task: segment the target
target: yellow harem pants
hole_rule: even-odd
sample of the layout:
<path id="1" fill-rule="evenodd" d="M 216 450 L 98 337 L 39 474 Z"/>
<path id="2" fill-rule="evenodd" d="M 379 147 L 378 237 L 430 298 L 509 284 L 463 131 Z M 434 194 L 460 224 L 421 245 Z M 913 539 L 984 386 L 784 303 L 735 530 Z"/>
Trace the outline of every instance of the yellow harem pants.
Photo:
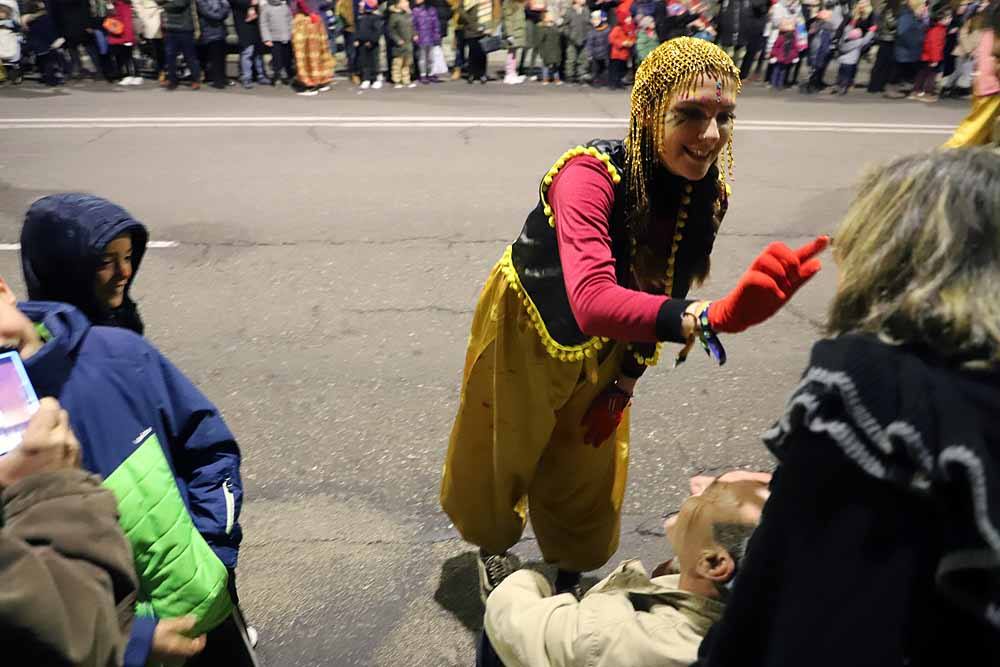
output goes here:
<path id="1" fill-rule="evenodd" d="M 441 505 L 465 540 L 497 555 L 514 545 L 522 535 L 529 509 L 532 523 L 544 560 L 567 570 L 582 572 L 600 568 L 616 552 L 619 539 L 621 505 L 625 488 L 629 449 L 627 409 L 617 432 L 598 448 L 585 444 L 581 420 L 592 401 L 618 373 L 625 345 L 611 343 L 602 362 L 590 357 L 576 362 L 559 361 L 548 354 L 518 294 L 511 287 L 497 264 L 482 291 L 473 320 L 466 359 L 459 411 L 452 430 L 442 478 Z"/>
<path id="2" fill-rule="evenodd" d="M 1000 141 L 1000 137 L 993 136 L 995 126 L 1000 110 L 1000 94 L 973 98 L 972 107 L 968 115 L 959 126 L 951 138 L 944 144 L 943 148 L 956 148 L 982 146 L 994 141 Z"/>

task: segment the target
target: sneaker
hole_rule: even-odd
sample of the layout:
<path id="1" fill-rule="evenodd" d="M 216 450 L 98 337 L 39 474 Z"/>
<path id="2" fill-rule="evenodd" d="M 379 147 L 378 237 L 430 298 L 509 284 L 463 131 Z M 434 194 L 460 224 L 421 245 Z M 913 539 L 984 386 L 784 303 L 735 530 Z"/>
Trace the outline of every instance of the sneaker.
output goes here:
<path id="1" fill-rule="evenodd" d="M 365 90 L 370 88 L 372 84 L 371 83 L 370 81 L 366 80 L 361 83 L 361 89 Z"/>
<path id="2" fill-rule="evenodd" d="M 411 89 L 413 88 L 416 88 L 418 84 L 415 82 L 411 82 L 405 87 Z"/>
<path id="3" fill-rule="evenodd" d="M 319 91 L 314 88 L 307 88 L 297 92 L 296 94 L 302 96 L 314 96 L 318 95 Z"/>
<path id="4" fill-rule="evenodd" d="M 404 88 L 403 84 L 399 83 L 398 83 L 393 86 L 394 89 L 400 89 Z"/>
<path id="5" fill-rule="evenodd" d="M 258 631 L 252 626 L 246 626 L 247 637 L 250 643 L 252 648 L 256 648 L 258 643 L 259 635 Z"/>
<path id="6" fill-rule="evenodd" d="M 318 92 L 329 92 L 331 89 L 331 85 L 329 84 L 324 84 L 318 88 Z"/>
<path id="7" fill-rule="evenodd" d="M 245 89 L 249 90 L 254 88 L 254 83 L 251 81 L 246 81 L 242 84 L 244 88 Z"/>
<path id="8" fill-rule="evenodd" d="M 507 553 L 500 555 L 486 555 L 480 550 L 477 558 L 480 587 L 480 596 L 485 605 L 488 596 L 502 581 L 520 567 L 517 557 Z"/>
<path id="9" fill-rule="evenodd" d="M 376 80 L 374 84 L 373 83 L 371 87 L 374 89 L 378 89 L 382 88 L 383 84 L 382 80 Z"/>
<path id="10" fill-rule="evenodd" d="M 128 86 L 132 85 L 131 82 L 131 78 L 129 77 L 125 77 L 123 78 L 117 82 L 117 85 L 122 86 Z"/>
<path id="11" fill-rule="evenodd" d="M 135 77 L 131 77 L 131 85 L 135 86 L 142 85 L 144 81 L 143 77 L 137 76 L 133 76 Z"/>

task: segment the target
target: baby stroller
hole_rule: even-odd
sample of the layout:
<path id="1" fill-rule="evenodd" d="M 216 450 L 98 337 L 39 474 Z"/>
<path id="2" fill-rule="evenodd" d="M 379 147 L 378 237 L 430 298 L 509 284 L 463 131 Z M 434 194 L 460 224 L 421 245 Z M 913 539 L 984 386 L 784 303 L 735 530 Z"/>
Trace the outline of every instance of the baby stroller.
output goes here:
<path id="1" fill-rule="evenodd" d="M 21 62 L 21 28 L 19 7 L 16 0 L 0 0 L 0 82 L 8 79 L 14 84 L 20 84 L 22 77 L 20 64 Z"/>

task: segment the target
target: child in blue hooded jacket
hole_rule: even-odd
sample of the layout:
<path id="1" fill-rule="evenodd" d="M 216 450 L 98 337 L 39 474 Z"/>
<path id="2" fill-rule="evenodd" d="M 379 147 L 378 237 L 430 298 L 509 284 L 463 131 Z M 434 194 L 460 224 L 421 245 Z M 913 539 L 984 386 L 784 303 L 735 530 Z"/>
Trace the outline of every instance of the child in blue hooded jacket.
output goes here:
<path id="1" fill-rule="evenodd" d="M 30 300 L 71 303 L 86 315 L 93 324 L 122 327 L 143 335 L 144 326 L 137 307 L 128 294 L 146 249 L 148 234 L 145 226 L 116 204 L 94 195 L 67 193 L 40 198 L 28 209 L 21 233 L 21 252 L 22 268 Z"/>
<path id="2" fill-rule="evenodd" d="M 55 195 L 41 199 L 30 208 L 22 234 L 23 269 L 31 294 L 68 302 L 27 301 L 19 309 L 33 323 L 18 337 L 27 372 L 38 396 L 55 396 L 71 415 L 71 424 L 81 443 L 84 467 L 102 476 L 118 498 L 121 523 L 132 544 L 140 586 L 139 606 L 125 654 L 125 667 L 141 667 L 149 662 L 181 656 L 160 653 L 162 636 L 168 641 L 210 632 L 208 651 L 230 641 L 233 606 L 237 602 L 235 570 L 242 533 L 239 523 L 242 494 L 240 448 L 214 405 L 161 353 L 123 322 L 141 322 L 127 292 L 146 246 L 147 230 L 121 207 L 91 195 Z M 12 293 L 0 278 L 0 320 L 17 317 Z M 187 657 L 207 646 L 202 639 L 186 645 Z M 131 251 L 113 244 L 130 241 Z M 94 326 L 94 322 L 107 322 L 118 327 Z"/>

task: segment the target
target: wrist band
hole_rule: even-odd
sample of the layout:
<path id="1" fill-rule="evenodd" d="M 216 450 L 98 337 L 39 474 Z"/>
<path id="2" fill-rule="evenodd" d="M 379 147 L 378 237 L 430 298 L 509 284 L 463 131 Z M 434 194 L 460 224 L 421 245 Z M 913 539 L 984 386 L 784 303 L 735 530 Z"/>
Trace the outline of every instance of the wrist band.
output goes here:
<path id="1" fill-rule="evenodd" d="M 708 355 L 717 361 L 720 366 L 725 364 L 727 358 L 725 349 L 715 331 L 713 330 L 709 321 L 708 313 L 711 302 L 709 302 L 699 314 L 698 317 L 700 328 L 699 337 L 703 347 Z"/>
<path id="2" fill-rule="evenodd" d="M 676 356 L 674 364 L 675 368 L 685 362 L 688 354 L 693 346 L 695 339 L 699 340 L 708 355 L 717 361 L 720 366 L 726 362 L 726 352 L 718 336 L 713 330 L 709 321 L 708 314 L 711 302 L 707 301 L 693 303 L 681 316 L 692 316 L 695 321 L 695 332 Z"/>

